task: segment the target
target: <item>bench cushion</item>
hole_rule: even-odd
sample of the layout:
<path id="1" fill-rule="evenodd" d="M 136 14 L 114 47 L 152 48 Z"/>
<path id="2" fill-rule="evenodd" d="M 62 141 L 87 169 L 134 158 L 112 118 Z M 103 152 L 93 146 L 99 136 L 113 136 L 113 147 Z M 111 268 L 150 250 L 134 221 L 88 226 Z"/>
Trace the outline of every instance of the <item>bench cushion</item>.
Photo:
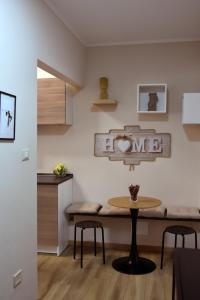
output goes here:
<path id="1" fill-rule="evenodd" d="M 88 202 L 88 201 L 86 202 L 75 202 L 69 205 L 69 206 L 65 208 L 65 213 L 70 214 L 89 214 L 96 214 L 101 207 L 102 206 L 98 203 Z"/>
<path id="2" fill-rule="evenodd" d="M 184 218 L 195 219 L 199 219 L 200 217 L 199 209 L 195 207 L 168 207 L 167 210 L 167 217 L 174 218 Z"/>
<path id="3" fill-rule="evenodd" d="M 166 208 L 162 206 L 158 206 L 158 207 L 146 209 L 140 209 L 139 212 L 139 216 L 148 217 L 159 217 L 161 218 L 165 216 L 165 214 Z"/>
<path id="4" fill-rule="evenodd" d="M 130 215 L 130 210 L 128 209 L 115 207 L 108 204 L 107 204 L 101 208 L 98 214 L 101 215 Z"/>

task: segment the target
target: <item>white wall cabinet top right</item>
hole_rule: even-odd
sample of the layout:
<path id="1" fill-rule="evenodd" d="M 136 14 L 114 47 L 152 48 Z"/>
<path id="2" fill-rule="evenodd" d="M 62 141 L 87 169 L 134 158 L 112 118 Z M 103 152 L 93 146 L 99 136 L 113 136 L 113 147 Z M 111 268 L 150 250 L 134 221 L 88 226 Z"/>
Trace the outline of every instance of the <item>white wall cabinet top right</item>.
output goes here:
<path id="1" fill-rule="evenodd" d="M 185 93 L 183 94 L 182 113 L 182 123 L 185 124 L 200 124 L 200 93 Z"/>

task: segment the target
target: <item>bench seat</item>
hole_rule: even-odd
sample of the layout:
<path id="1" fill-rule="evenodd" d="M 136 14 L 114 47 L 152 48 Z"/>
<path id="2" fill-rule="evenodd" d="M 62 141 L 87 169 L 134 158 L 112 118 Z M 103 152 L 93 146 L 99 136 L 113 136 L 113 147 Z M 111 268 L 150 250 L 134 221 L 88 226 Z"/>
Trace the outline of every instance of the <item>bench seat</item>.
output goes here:
<path id="1" fill-rule="evenodd" d="M 179 207 L 174 206 L 172 207 L 168 207 L 167 210 L 167 217 L 172 218 L 172 219 L 175 218 L 192 219 L 199 219 L 200 217 L 199 209 L 195 207 Z"/>
<path id="2" fill-rule="evenodd" d="M 178 207 L 174 206 L 168 207 L 159 206 L 154 208 L 146 209 L 140 209 L 138 217 L 140 219 L 163 220 L 190 221 L 195 221 L 200 222 L 200 216 L 199 209 L 194 207 Z M 118 208 L 107 204 L 103 206 L 101 204 L 90 202 L 74 202 L 65 209 L 65 213 L 72 216 L 78 215 L 91 216 L 91 215 L 96 216 L 116 218 L 130 218 L 130 210 L 123 208 Z"/>
<path id="3" fill-rule="evenodd" d="M 100 209 L 101 209 L 102 205 L 98 203 L 90 202 L 86 201 L 88 202 L 76 202 L 72 203 L 67 207 L 65 209 L 65 213 L 70 214 L 97 214 Z"/>
<path id="4" fill-rule="evenodd" d="M 130 210 L 124 208 L 120 208 L 112 206 L 112 205 L 107 204 L 101 208 L 98 213 L 100 215 L 126 215 L 130 216 Z"/>
<path id="5" fill-rule="evenodd" d="M 139 212 L 139 216 L 142 217 L 155 217 L 164 218 L 166 213 L 166 208 L 162 206 L 158 206 L 158 207 L 146 209 L 140 209 Z"/>

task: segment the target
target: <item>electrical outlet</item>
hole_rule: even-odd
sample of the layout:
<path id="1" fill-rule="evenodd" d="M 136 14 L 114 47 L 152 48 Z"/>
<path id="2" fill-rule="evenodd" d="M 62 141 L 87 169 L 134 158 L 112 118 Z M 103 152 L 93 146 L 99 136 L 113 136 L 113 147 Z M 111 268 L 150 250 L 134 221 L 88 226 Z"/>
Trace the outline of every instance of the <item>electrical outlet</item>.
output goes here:
<path id="1" fill-rule="evenodd" d="M 22 269 L 20 269 L 14 274 L 13 275 L 13 287 L 15 288 L 19 285 L 21 284 L 22 280 Z"/>
<path id="2" fill-rule="evenodd" d="M 30 160 L 30 149 L 29 148 L 25 148 L 21 150 L 21 153 L 22 161 L 25 161 Z"/>
<path id="3" fill-rule="evenodd" d="M 137 226 L 137 234 L 140 235 L 148 235 L 148 231 L 149 231 L 148 227 L 148 223 L 146 222 L 144 222 L 138 221 Z"/>

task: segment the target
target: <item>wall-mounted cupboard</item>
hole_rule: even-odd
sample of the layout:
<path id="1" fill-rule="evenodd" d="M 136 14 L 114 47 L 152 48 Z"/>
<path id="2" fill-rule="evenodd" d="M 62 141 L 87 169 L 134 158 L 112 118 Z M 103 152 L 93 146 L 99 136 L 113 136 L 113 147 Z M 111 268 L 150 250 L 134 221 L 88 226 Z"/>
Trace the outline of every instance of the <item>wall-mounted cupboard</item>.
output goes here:
<path id="1" fill-rule="evenodd" d="M 143 113 L 147 114 L 156 113 L 166 113 L 167 111 L 167 85 L 165 84 L 138 84 L 137 87 L 137 113 Z"/>
<path id="2" fill-rule="evenodd" d="M 182 113 L 182 123 L 185 124 L 200 124 L 200 93 L 185 93 L 183 94 Z"/>
<path id="3" fill-rule="evenodd" d="M 40 78 L 37 80 L 38 86 L 38 93 L 37 97 L 38 101 L 38 110 L 37 121 L 38 125 L 72 125 L 72 97 L 73 97 L 72 93 L 68 87 L 65 82 L 57 78 Z"/>

